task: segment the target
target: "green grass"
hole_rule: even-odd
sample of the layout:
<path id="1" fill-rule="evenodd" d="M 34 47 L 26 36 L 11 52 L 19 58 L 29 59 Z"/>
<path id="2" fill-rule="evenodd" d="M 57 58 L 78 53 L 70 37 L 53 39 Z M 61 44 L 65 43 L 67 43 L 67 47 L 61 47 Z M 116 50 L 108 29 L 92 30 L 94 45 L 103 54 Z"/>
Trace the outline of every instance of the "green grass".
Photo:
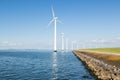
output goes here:
<path id="1" fill-rule="evenodd" d="M 84 50 L 88 50 L 101 52 L 107 52 L 116 53 L 120 53 L 120 48 L 95 48 L 93 49 L 82 49 Z"/>

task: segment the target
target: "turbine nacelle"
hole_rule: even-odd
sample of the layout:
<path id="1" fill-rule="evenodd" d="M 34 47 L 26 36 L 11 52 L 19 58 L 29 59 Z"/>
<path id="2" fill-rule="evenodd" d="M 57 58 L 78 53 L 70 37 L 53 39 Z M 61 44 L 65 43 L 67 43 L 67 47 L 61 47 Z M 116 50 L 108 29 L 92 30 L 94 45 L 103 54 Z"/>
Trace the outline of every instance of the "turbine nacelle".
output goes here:
<path id="1" fill-rule="evenodd" d="M 54 20 L 57 20 L 58 18 L 59 17 L 54 17 Z"/>
<path id="2" fill-rule="evenodd" d="M 61 23 L 62 25 L 62 23 L 59 19 L 58 21 L 58 17 L 53 17 L 53 19 L 49 22 L 48 26 L 49 25 L 53 22 L 55 21 Z"/>

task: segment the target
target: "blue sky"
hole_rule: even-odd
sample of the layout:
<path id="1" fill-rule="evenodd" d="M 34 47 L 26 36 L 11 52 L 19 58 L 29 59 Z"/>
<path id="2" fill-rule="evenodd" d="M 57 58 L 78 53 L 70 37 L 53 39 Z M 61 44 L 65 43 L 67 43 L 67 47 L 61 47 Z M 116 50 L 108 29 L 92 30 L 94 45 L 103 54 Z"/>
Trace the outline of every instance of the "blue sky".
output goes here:
<path id="1" fill-rule="evenodd" d="M 51 6 L 53 6 L 55 13 L 55 15 L 64 23 L 62 24 L 57 23 L 57 32 L 58 48 L 60 47 L 61 39 L 61 32 L 65 32 L 65 38 L 69 38 L 69 42 L 75 40 L 81 42 L 81 43 L 86 41 L 89 42 L 98 41 L 99 43 L 102 38 L 105 42 L 109 42 L 114 40 L 120 43 L 118 40 L 120 36 L 120 0 L 0 0 L 0 47 L 1 49 L 6 48 L 42 48 L 44 49 L 53 48 L 53 25 L 52 23 L 49 27 L 48 24 L 51 19 L 52 19 Z"/>

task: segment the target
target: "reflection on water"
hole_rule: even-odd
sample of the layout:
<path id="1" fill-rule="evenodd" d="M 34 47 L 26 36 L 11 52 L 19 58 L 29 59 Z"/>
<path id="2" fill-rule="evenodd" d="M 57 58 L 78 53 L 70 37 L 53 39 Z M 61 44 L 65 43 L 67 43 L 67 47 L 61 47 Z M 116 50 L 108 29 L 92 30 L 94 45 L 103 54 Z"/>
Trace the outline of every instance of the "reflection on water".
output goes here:
<path id="1" fill-rule="evenodd" d="M 56 80 L 57 78 L 57 70 L 58 72 L 57 63 L 57 52 L 53 52 L 53 80 Z"/>

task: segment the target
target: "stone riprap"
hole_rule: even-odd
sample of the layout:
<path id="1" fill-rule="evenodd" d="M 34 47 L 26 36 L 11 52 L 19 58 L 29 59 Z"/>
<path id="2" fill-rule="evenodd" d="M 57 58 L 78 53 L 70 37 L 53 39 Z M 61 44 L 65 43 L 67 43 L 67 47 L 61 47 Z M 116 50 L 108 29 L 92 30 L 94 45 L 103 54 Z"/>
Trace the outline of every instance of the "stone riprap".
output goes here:
<path id="1" fill-rule="evenodd" d="M 102 54 L 97 53 L 99 54 L 95 53 L 95 56 L 93 52 L 93 54 L 85 51 L 86 52 L 82 51 L 74 50 L 73 53 L 84 63 L 87 67 L 97 78 L 97 79 L 102 80 L 120 80 L 120 70 L 119 66 L 108 63 L 109 61 L 106 59 L 104 59 L 105 57 L 104 58 L 100 55 Z M 118 65 L 120 62 L 120 60 L 119 62 Z"/>

